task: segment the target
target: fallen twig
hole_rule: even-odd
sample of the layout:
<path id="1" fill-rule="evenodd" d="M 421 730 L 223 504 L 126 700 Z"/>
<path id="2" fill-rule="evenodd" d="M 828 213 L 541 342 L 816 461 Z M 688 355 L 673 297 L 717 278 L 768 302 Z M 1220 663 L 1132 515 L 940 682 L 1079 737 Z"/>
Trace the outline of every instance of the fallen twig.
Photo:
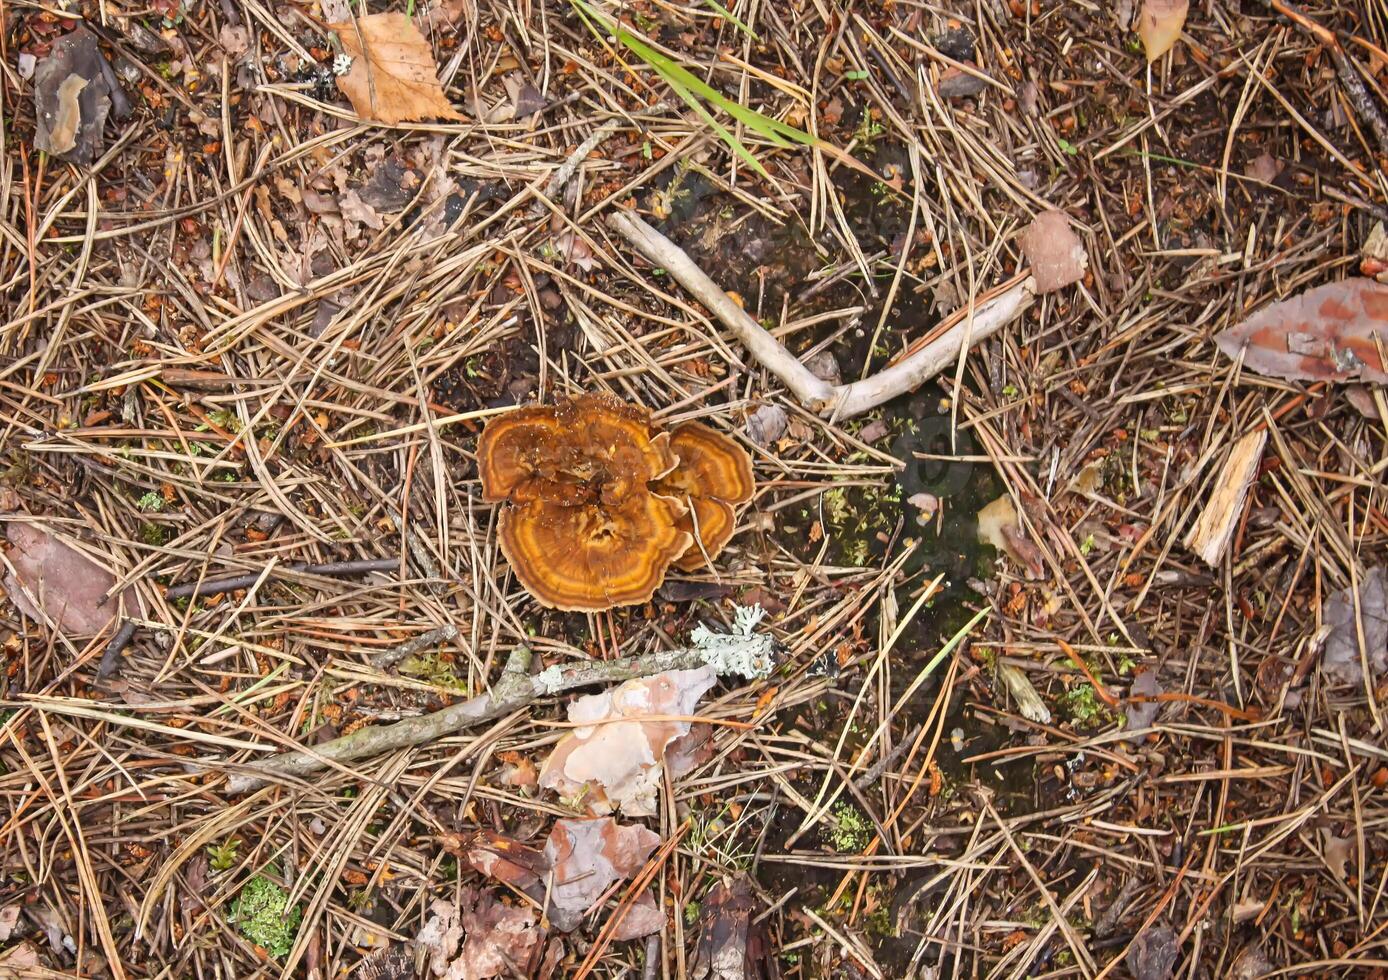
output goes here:
<path id="1" fill-rule="evenodd" d="M 107 678 L 115 672 L 120 656 L 133 637 L 137 628 L 135 622 L 129 619 L 125 619 L 105 649 L 97 673 L 99 679 Z"/>
<path id="2" fill-rule="evenodd" d="M 1035 281 L 1028 276 L 991 301 L 978 305 L 973 314 L 899 362 L 855 383 L 831 385 L 814 375 L 809 369 L 707 276 L 682 249 L 634 214 L 618 210 L 609 216 L 608 225 L 653 263 L 661 267 L 730 330 L 757 361 L 783 382 L 803 405 L 827 418 L 852 418 L 916 388 L 955 361 L 962 346 L 979 342 L 1019 315 L 1034 298 Z"/>
<path id="3" fill-rule="evenodd" d="M 1310 19 L 1294 5 L 1283 0 L 1267 0 L 1271 8 L 1289 19 L 1314 38 L 1328 50 L 1349 101 L 1357 113 L 1371 128 L 1382 153 L 1388 154 L 1388 121 L 1374 100 L 1355 65 L 1344 50 L 1334 32 Z"/>
<path id="4" fill-rule="evenodd" d="M 450 624 L 429 631 L 382 652 L 370 658 L 371 666 L 384 670 L 403 660 L 439 643 L 452 639 L 457 636 L 457 629 Z"/>
<path id="5" fill-rule="evenodd" d="M 271 576 L 288 572 L 333 576 L 346 576 L 377 571 L 390 571 L 398 569 L 400 561 L 396 559 L 372 559 L 318 564 L 300 563 L 278 567 L 269 571 Z M 256 583 L 265 572 L 264 571 L 182 584 L 170 587 L 165 594 L 167 600 L 194 597 L 248 588 Z"/>
<path id="6" fill-rule="evenodd" d="M 240 794 L 257 788 L 272 778 L 301 777 L 336 764 L 428 743 L 511 713 L 542 697 L 592 685 L 623 681 L 673 670 L 696 668 L 710 663 L 711 652 L 696 646 L 607 661 L 575 663 L 552 667 L 537 675 L 530 675 L 531 651 L 523 646 L 512 652 L 497 683 L 490 692 L 428 714 L 404 720 L 391 725 L 367 727 L 309 749 L 290 752 L 253 766 L 228 780 L 227 791 Z"/>

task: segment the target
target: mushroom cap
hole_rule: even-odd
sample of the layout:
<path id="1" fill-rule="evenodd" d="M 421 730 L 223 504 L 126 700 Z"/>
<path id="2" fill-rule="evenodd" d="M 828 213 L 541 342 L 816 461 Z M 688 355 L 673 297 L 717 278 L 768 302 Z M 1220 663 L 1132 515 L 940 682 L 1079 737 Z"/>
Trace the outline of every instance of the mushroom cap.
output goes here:
<path id="1" fill-rule="evenodd" d="M 518 579 L 545 606 L 568 611 L 596 611 L 648 601 L 662 582 L 671 562 L 691 547 L 691 534 L 677 526 L 684 509 L 679 501 L 641 489 L 610 505 L 598 499 L 574 506 L 540 499 L 517 503 L 501 512 L 498 531 L 500 544 Z"/>
<path id="2" fill-rule="evenodd" d="M 573 506 L 599 500 L 612 505 L 671 471 L 676 463 L 667 434 L 654 434 L 648 412 L 607 395 L 590 393 L 554 405 L 525 408 L 496 417 L 486 425 L 478 444 L 477 457 L 484 499 L 493 502 L 508 500 L 518 503 L 541 500 Z"/>
<path id="3" fill-rule="evenodd" d="M 682 571 L 695 571 L 718 554 L 732 537 L 735 529 L 735 505 L 750 501 L 755 490 L 751 457 L 739 444 L 713 429 L 699 423 L 691 422 L 678 426 L 670 434 L 670 448 L 680 460 L 676 468 L 657 482 L 657 489 L 689 502 L 690 513 L 681 518 L 679 527 L 698 536 L 699 542 L 674 563 Z"/>
<path id="4" fill-rule="evenodd" d="M 677 526 L 691 534 L 691 538 L 697 538 L 685 553 L 675 560 L 674 566 L 681 571 L 692 572 L 704 567 L 707 560 L 714 558 L 733 537 L 736 523 L 735 511 L 732 505 L 724 501 L 711 498 L 689 496 L 690 511 L 678 520 Z"/>

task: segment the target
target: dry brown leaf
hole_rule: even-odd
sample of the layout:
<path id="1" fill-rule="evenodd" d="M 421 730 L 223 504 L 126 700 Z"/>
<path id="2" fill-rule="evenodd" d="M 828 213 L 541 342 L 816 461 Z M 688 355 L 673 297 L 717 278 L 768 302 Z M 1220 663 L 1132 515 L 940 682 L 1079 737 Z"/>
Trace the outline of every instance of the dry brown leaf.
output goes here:
<path id="1" fill-rule="evenodd" d="M 1138 934 L 1131 943 L 1125 962 L 1137 980 L 1167 980 L 1172 976 L 1175 965 L 1180 955 L 1179 937 L 1171 927 L 1164 925 L 1155 925 Z"/>
<path id="2" fill-rule="evenodd" d="M 1359 581 L 1357 618 L 1355 597 L 1348 587 L 1333 594 L 1325 604 L 1323 618 L 1330 630 L 1323 648 L 1322 665 L 1326 674 L 1339 683 L 1358 685 L 1363 683 L 1363 665 L 1366 660 L 1375 678 L 1388 670 L 1388 568 L 1378 567 L 1368 571 Z M 1361 624 L 1364 638 L 1363 656 L 1359 640 Z"/>
<path id="3" fill-rule="evenodd" d="M 1025 569 L 1028 578 L 1039 579 L 1044 576 L 1044 565 L 1039 548 L 1026 537 L 1010 495 L 1004 494 L 977 512 L 978 540 L 1006 554 Z"/>
<path id="4" fill-rule="evenodd" d="M 1156 61 L 1170 50 L 1179 38 L 1187 16 L 1189 4 L 1188 0 L 1144 0 L 1138 20 L 1137 29 L 1149 62 Z"/>
<path id="5" fill-rule="evenodd" d="M 1364 275 L 1373 277 L 1381 283 L 1388 283 L 1388 232 L 1383 221 L 1378 221 L 1372 228 L 1361 249 L 1360 273 Z"/>
<path id="6" fill-rule="evenodd" d="M 1022 235 L 1020 244 L 1035 280 L 1037 293 L 1051 292 L 1082 280 L 1087 266 L 1087 253 L 1066 216 L 1061 211 L 1051 210 L 1039 213 Z"/>
<path id="7" fill-rule="evenodd" d="M 787 412 L 777 405 L 767 404 L 760 407 L 748 416 L 746 427 L 747 434 L 751 441 L 760 447 L 767 447 L 782 437 L 787 428 L 789 421 Z"/>
<path id="8" fill-rule="evenodd" d="M 249 50 L 250 38 L 248 28 L 228 24 L 222 26 L 219 32 L 218 39 L 228 57 L 234 61 L 239 59 Z"/>
<path id="9" fill-rule="evenodd" d="M 1269 305 L 1214 338 L 1219 349 L 1233 359 L 1242 353 L 1244 367 L 1259 374 L 1291 380 L 1364 381 L 1388 384 L 1388 365 L 1384 364 L 1379 345 L 1388 346 L 1388 286 L 1369 278 L 1351 278 L 1309 289 L 1286 300 Z"/>
<path id="10" fill-rule="evenodd" d="M 463 935 L 463 928 L 458 922 L 458 909 L 452 902 L 437 898 L 430 904 L 430 917 L 417 935 L 415 942 L 417 948 L 426 954 L 428 971 L 434 976 L 444 976 Z"/>
<path id="11" fill-rule="evenodd" d="M 33 970 L 37 973 L 41 965 L 37 947 L 31 941 L 25 941 L 0 953 L 0 975 L 24 976 L 16 971 L 23 970 Z"/>
<path id="12" fill-rule="evenodd" d="M 1274 966 L 1264 952 L 1260 944 L 1255 941 L 1246 946 L 1233 960 L 1228 973 L 1229 980 L 1252 980 L 1274 971 Z M 1258 908 L 1260 912 L 1264 903 L 1259 903 Z"/>
<path id="13" fill-rule="evenodd" d="M 341 213 L 346 221 L 362 225 L 372 230 L 380 231 L 384 226 L 384 221 L 374 208 L 362 201 L 356 190 L 350 190 L 339 196 L 338 203 Z"/>
<path id="14" fill-rule="evenodd" d="M 691 976 L 697 980 L 766 980 L 777 975 L 775 957 L 765 924 L 756 921 L 757 903 L 746 878 L 738 878 L 729 883 L 720 883 L 711 889 L 700 910 L 698 938 L 692 955 Z"/>
<path id="15" fill-rule="evenodd" d="M 545 889 L 544 882 L 551 868 L 544 852 L 537 848 L 530 847 L 512 838 L 487 830 L 481 830 L 468 842 L 455 847 L 445 843 L 446 849 L 462 858 L 465 863 L 478 872 L 517 889 L 539 900 L 543 899 Z"/>
<path id="16" fill-rule="evenodd" d="M 0 909 L 0 942 L 5 942 L 9 940 L 18 922 L 22 906 L 17 901 Z"/>
<path id="17" fill-rule="evenodd" d="M 594 257 L 593 251 L 585 239 L 577 235 L 571 230 L 566 230 L 557 235 L 554 241 L 554 246 L 556 253 L 565 260 L 566 267 L 576 267 L 584 271 L 590 271 L 598 267 L 599 263 Z"/>
<path id="18" fill-rule="evenodd" d="M 1337 880 L 1346 881 L 1349 873 L 1349 865 L 1354 853 L 1356 841 L 1355 837 L 1343 837 L 1335 835 L 1327 828 L 1322 828 L 1321 832 L 1325 863 Z"/>
<path id="19" fill-rule="evenodd" d="M 477 893 L 467 890 L 463 896 L 462 924 L 466 937 L 458 956 L 450 965 L 445 975 L 445 980 L 488 980 L 493 977 L 532 976 L 544 936 L 533 910 L 529 907 L 509 906 L 497 901 L 496 896 L 488 891 Z"/>
<path id="20" fill-rule="evenodd" d="M 700 697 L 715 683 L 716 675 L 710 667 L 670 672 L 632 680 L 604 692 L 579 698 L 568 707 L 569 720 L 580 725 L 558 743 L 540 771 L 540 785 L 568 799 L 578 799 L 594 813 L 600 814 L 619 809 L 629 815 L 654 815 L 667 745 L 690 732 L 690 722 L 649 719 L 691 715 Z"/>
<path id="21" fill-rule="evenodd" d="M 545 855 L 552 868 L 549 919 L 558 928 L 567 932 L 577 927 L 586 913 L 613 882 L 628 878 L 637 873 L 660 842 L 659 835 L 640 825 L 620 826 L 610 816 L 590 819 L 558 819 L 545 846 Z"/>
<path id="22" fill-rule="evenodd" d="M 664 765 L 672 780 L 676 780 L 698 768 L 711 759 L 714 753 L 714 745 L 712 739 L 712 725 L 697 723 L 692 725 L 688 733 L 670 742 L 665 751 Z M 771 687 L 770 691 L 774 694 L 775 689 Z"/>
<path id="23" fill-rule="evenodd" d="M 1126 706 L 1126 730 L 1131 732 L 1150 727 L 1154 722 L 1162 706 L 1158 701 L 1129 700 Z M 1130 688 L 1130 698 L 1155 697 L 1163 692 L 1157 676 L 1157 671 L 1153 667 L 1136 675 Z"/>
<path id="24" fill-rule="evenodd" d="M 612 933 L 612 941 L 623 942 L 641 938 L 659 931 L 666 923 L 666 916 L 657 902 L 652 888 L 647 888 L 632 903 Z"/>
<path id="25" fill-rule="evenodd" d="M 538 786 L 538 771 L 533 761 L 517 752 L 504 752 L 499 754 L 499 760 L 505 765 L 497 780 L 500 784 L 522 789 L 535 790 Z"/>
<path id="26" fill-rule="evenodd" d="M 143 609 L 133 589 L 128 589 L 106 601 L 106 595 L 116 584 L 116 578 L 103 567 L 41 528 L 11 520 L 5 527 L 10 546 L 6 555 L 16 574 L 4 576 L 3 587 L 20 611 L 32 619 L 41 620 L 40 608 L 66 633 L 72 636 L 96 635 L 120 616 L 143 615 Z"/>
<path id="27" fill-rule="evenodd" d="M 401 13 L 380 13 L 329 25 L 338 35 L 345 51 L 353 60 L 349 71 L 338 78 L 338 85 L 361 118 L 389 124 L 430 119 L 462 119 L 449 102 L 438 79 L 432 48 L 409 17 Z"/>
<path id="28" fill-rule="evenodd" d="M 475 0 L 436 0 L 426 5 L 422 4 L 418 7 L 416 16 L 425 24 L 435 30 L 444 28 L 455 29 L 465 20 L 476 21 Z"/>

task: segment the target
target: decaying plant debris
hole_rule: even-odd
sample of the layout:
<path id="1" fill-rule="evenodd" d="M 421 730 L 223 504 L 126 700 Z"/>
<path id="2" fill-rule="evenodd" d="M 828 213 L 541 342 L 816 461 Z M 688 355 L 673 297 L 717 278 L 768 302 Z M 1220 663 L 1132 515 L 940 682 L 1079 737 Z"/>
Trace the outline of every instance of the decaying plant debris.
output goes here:
<path id="1" fill-rule="evenodd" d="M 535 978 L 1380 977 L 1387 975 L 1388 629 L 1387 328 L 1388 23 L 1380 4 L 1151 0 L 1093 3 L 322 0 L 74 2 L 0 6 L 0 924 L 0 976 Z"/>

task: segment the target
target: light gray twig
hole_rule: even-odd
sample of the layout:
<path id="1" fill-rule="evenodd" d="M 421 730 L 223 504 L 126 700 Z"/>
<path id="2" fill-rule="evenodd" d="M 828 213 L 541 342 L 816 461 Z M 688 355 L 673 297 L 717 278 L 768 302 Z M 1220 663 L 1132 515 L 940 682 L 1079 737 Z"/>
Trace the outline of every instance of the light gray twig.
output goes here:
<path id="1" fill-rule="evenodd" d="M 415 655 L 435 645 L 457 637 L 457 628 L 450 624 L 443 626 L 429 631 L 373 656 L 370 660 L 371 666 L 384 670 L 405 659 Z"/>
<path id="2" fill-rule="evenodd" d="M 499 680 L 490 692 L 428 714 L 382 726 L 368 726 L 312 748 L 289 752 L 257 764 L 228 778 L 227 791 L 233 794 L 249 792 L 276 778 L 301 778 L 334 764 L 341 765 L 355 760 L 428 743 L 509 714 L 544 696 L 587 686 L 617 682 L 673 670 L 698 668 L 706 663 L 705 654 L 697 649 L 679 649 L 603 662 L 580 662 L 548 669 L 544 684 L 529 674 L 532 652 L 522 646 L 511 653 Z"/>
<path id="3" fill-rule="evenodd" d="M 963 345 L 978 343 L 1021 314 L 1035 297 L 1035 281 L 1029 276 L 990 301 L 978 305 L 971 318 L 964 318 L 936 339 L 891 366 L 851 384 L 831 385 L 819 378 L 704 273 L 682 249 L 634 214 L 618 211 L 610 215 L 607 224 L 647 258 L 669 274 L 734 334 L 756 360 L 778 378 L 804 406 L 826 418 L 843 419 L 854 417 L 914 389 L 955 362 Z"/>

